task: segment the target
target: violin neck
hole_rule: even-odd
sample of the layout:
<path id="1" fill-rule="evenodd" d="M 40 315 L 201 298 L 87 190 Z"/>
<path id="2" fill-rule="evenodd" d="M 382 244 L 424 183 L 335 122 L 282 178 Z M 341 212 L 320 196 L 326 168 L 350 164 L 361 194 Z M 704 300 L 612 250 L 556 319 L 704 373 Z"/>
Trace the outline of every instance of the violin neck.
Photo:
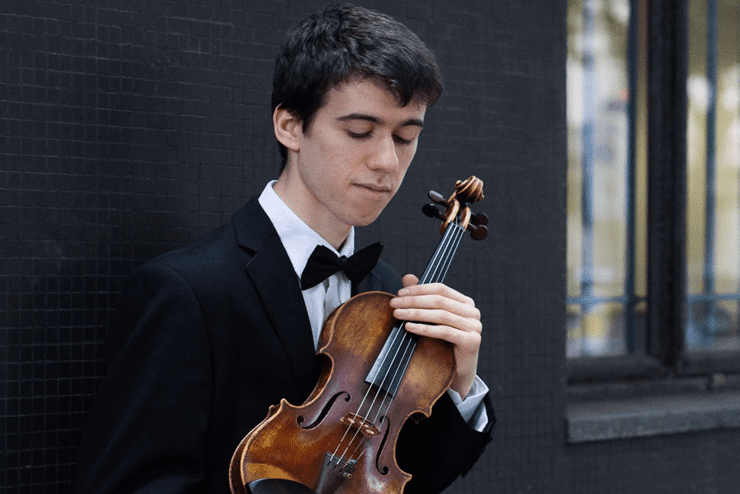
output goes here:
<path id="1" fill-rule="evenodd" d="M 455 223 L 450 223 L 446 229 L 436 249 L 420 279 L 419 284 L 424 284 L 442 282 L 446 275 L 452 260 L 457 250 L 465 230 Z"/>

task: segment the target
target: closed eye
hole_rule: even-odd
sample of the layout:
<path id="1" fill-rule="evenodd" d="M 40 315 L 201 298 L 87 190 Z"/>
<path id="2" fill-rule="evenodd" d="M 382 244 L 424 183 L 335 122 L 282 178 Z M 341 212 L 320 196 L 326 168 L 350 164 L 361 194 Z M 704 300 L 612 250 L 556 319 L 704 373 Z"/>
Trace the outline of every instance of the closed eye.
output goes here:
<path id="1" fill-rule="evenodd" d="M 394 135 L 394 139 L 398 144 L 405 145 L 409 145 L 413 142 L 413 138 L 411 139 L 405 139 L 400 136 L 396 135 Z"/>
<path id="2" fill-rule="evenodd" d="M 349 137 L 357 139 L 363 139 L 367 138 L 371 136 L 371 131 L 361 133 L 350 131 L 348 129 L 347 133 Z"/>

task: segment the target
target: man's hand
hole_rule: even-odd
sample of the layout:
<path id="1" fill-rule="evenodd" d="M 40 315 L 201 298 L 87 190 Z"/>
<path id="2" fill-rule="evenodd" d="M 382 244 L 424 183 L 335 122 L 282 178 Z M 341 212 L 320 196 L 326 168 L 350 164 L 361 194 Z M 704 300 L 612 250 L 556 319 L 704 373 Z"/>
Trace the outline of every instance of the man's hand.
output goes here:
<path id="1" fill-rule="evenodd" d="M 441 283 L 419 285 L 417 276 L 408 274 L 402 278 L 404 287 L 390 303 L 394 310 L 394 317 L 400 320 L 406 321 L 405 328 L 410 332 L 418 335 L 445 340 L 454 345 L 454 353 L 456 360 L 456 376 L 451 386 L 464 399 L 469 392 L 477 374 L 477 365 L 481 339 L 482 325 L 480 321 L 480 311 L 476 308 L 473 300 Z"/>

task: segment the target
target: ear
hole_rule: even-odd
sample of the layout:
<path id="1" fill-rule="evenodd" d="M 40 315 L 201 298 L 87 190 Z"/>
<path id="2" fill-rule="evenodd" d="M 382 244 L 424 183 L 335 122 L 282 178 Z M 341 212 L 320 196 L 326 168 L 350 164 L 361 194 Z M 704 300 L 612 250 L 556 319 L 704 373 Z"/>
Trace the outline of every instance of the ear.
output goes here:
<path id="1" fill-rule="evenodd" d="M 289 111 L 278 106 L 273 113 L 273 120 L 274 132 L 277 140 L 289 150 L 297 152 L 300 150 L 300 139 L 302 136 L 302 122 Z"/>

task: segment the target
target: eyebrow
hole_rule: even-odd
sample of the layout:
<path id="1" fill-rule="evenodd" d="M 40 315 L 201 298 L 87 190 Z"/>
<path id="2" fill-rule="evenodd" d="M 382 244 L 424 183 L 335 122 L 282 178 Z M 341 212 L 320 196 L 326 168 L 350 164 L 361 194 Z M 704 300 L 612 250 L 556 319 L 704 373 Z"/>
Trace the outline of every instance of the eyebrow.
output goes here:
<path id="1" fill-rule="evenodd" d="M 382 125 L 384 121 L 374 116 L 360 113 L 353 113 L 336 118 L 339 121 L 362 120 Z M 399 127 L 412 126 L 417 126 L 423 128 L 424 124 L 422 119 L 411 118 L 403 122 Z"/>

